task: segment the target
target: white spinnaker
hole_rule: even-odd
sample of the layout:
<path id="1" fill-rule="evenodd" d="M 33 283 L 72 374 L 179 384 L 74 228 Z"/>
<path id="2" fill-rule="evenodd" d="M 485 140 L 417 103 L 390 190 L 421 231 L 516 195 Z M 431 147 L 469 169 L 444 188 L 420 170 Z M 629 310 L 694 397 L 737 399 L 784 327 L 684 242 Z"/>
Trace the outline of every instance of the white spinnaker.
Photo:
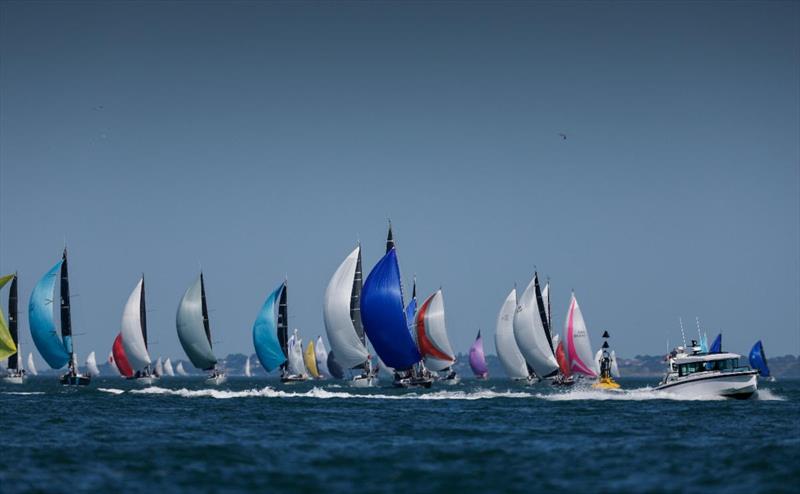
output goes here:
<path id="1" fill-rule="evenodd" d="M 552 335 L 552 340 L 554 350 L 555 349 L 557 349 L 560 342 L 560 335 L 556 333 L 557 334 Z"/>
<path id="2" fill-rule="evenodd" d="M 295 329 L 293 334 L 288 341 L 288 354 L 289 352 L 288 361 L 289 373 L 293 375 L 303 375 L 307 374 L 303 360 L 302 347 L 302 340 L 297 334 L 297 330 Z"/>
<path id="3" fill-rule="evenodd" d="M 188 374 L 187 373 L 184 368 L 181 360 L 181 362 L 178 363 L 176 369 L 177 374 L 181 376 L 185 376 Z"/>
<path id="4" fill-rule="evenodd" d="M 315 344 L 315 355 L 317 363 L 317 367 L 320 374 L 325 377 L 330 377 L 330 373 L 327 364 L 328 352 L 324 343 L 323 339 L 319 336 Z"/>
<path id="5" fill-rule="evenodd" d="M 244 370 L 244 376 L 249 377 L 253 376 L 252 375 L 251 367 L 250 358 L 248 355 L 246 358 Z"/>
<path id="6" fill-rule="evenodd" d="M 611 364 L 611 368 L 610 370 L 612 377 L 617 378 L 621 377 L 620 376 L 616 355 L 614 350 L 612 350 L 610 354 Z"/>
<path id="7" fill-rule="evenodd" d="M 167 358 L 164 362 L 164 367 L 165 375 L 171 377 L 175 375 L 174 370 L 170 358 Z"/>
<path id="8" fill-rule="evenodd" d="M 164 375 L 164 369 L 162 359 L 163 358 L 159 357 L 158 358 L 155 365 L 155 372 L 157 376 L 160 376 Z"/>
<path id="9" fill-rule="evenodd" d="M 27 372 L 31 373 L 33 376 L 38 375 L 38 373 L 35 366 L 33 357 L 32 353 L 29 353 L 27 361 Z"/>
<path id="10" fill-rule="evenodd" d="M 578 303 L 574 294 L 572 294 L 566 321 L 564 334 L 566 347 L 571 370 L 578 373 L 591 377 L 597 377 L 596 363 L 593 363 L 591 345 L 587 328 Z"/>
<path id="11" fill-rule="evenodd" d="M 453 365 L 455 361 L 455 357 L 447 335 L 445 319 L 445 312 L 441 288 L 432 295 L 424 315 L 425 334 L 429 340 L 438 351 L 450 357 L 449 361 L 433 357 L 429 355 L 424 355 L 424 361 L 427 368 L 434 371 L 441 371 Z"/>
<path id="12" fill-rule="evenodd" d="M 88 372 L 91 376 L 99 376 L 100 372 L 97 365 L 96 360 L 95 352 L 93 350 L 88 356 L 86 360 L 86 365 Z"/>
<path id="13" fill-rule="evenodd" d="M 368 351 L 358 336 L 352 322 L 350 314 L 350 307 L 352 291 L 358 257 L 360 253 L 360 246 L 355 248 L 341 264 L 332 277 L 325 291 L 323 307 L 323 317 L 329 341 L 337 362 L 345 369 L 351 368 L 361 364 L 367 360 Z"/>
<path id="14" fill-rule="evenodd" d="M 602 356 L 602 349 L 596 352 L 594 358 L 594 369 L 597 375 L 600 375 Z"/>
<path id="15" fill-rule="evenodd" d="M 551 319 L 549 297 L 550 286 L 548 282 L 542 291 L 542 297 L 545 310 L 548 321 L 552 320 Z M 558 347 L 554 341 L 553 347 L 554 349 Z M 551 326 L 551 332 L 553 331 Z M 555 335 L 550 335 L 553 336 Z"/>
<path id="16" fill-rule="evenodd" d="M 558 370 L 558 363 L 548 341 L 541 319 L 536 298 L 534 281 L 532 280 L 522 295 L 515 312 L 513 322 L 514 336 L 518 346 L 527 363 L 531 366 L 536 374 L 540 377 L 545 377 L 552 374 Z"/>
<path id="17" fill-rule="evenodd" d="M 115 372 L 117 374 L 119 374 L 119 370 L 117 365 L 116 364 L 113 354 L 113 352 L 109 352 L 109 355 L 107 361 L 112 368 Z"/>
<path id="18" fill-rule="evenodd" d="M 124 308 L 122 320 L 122 342 L 125 354 L 134 371 L 141 370 L 152 363 L 144 340 L 141 322 L 141 300 L 143 279 L 140 279 L 130 296 Z"/>
<path id="19" fill-rule="evenodd" d="M 514 315 L 516 308 L 516 289 L 513 289 L 507 297 L 501 308 L 497 318 L 495 338 L 495 344 L 498 357 L 507 375 L 513 379 L 520 379 L 527 378 L 528 374 L 528 370 L 524 357 L 520 351 L 515 340 L 513 326 Z"/>

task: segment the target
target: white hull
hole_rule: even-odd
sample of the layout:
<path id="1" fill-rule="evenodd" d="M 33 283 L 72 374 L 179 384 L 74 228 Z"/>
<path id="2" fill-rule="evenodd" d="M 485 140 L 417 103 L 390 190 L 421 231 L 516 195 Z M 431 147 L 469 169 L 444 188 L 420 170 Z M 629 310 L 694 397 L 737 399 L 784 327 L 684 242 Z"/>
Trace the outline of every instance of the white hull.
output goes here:
<path id="1" fill-rule="evenodd" d="M 351 380 L 350 385 L 352 387 L 364 388 L 365 387 L 373 387 L 378 385 L 378 377 L 372 377 L 356 376 Z"/>
<path id="2" fill-rule="evenodd" d="M 9 384 L 23 384 L 24 382 L 24 376 L 19 375 L 21 376 L 7 376 L 2 378 L 2 382 Z"/>
<path id="3" fill-rule="evenodd" d="M 711 396 L 719 396 L 731 398 L 748 398 L 757 391 L 757 374 L 754 370 L 745 372 L 727 373 L 698 373 L 657 386 L 655 390 L 668 392 L 676 395 L 696 397 Z"/>
<path id="4" fill-rule="evenodd" d="M 451 378 L 443 378 L 438 381 L 440 384 L 447 385 L 455 385 L 460 384 L 461 380 L 460 376 L 456 375 L 455 377 Z"/>
<path id="5" fill-rule="evenodd" d="M 218 374 L 208 378 L 205 380 L 205 384 L 210 385 L 220 385 L 226 382 L 227 378 L 225 374 Z"/>
<path id="6" fill-rule="evenodd" d="M 285 384 L 289 384 L 299 382 L 303 382 L 309 379 L 307 376 L 299 374 L 293 374 L 281 378 L 281 382 Z"/>
<path id="7" fill-rule="evenodd" d="M 144 377 L 131 378 L 129 379 L 133 381 L 137 384 L 140 385 L 145 385 L 149 386 L 153 384 L 158 378 L 154 376 L 146 376 Z"/>

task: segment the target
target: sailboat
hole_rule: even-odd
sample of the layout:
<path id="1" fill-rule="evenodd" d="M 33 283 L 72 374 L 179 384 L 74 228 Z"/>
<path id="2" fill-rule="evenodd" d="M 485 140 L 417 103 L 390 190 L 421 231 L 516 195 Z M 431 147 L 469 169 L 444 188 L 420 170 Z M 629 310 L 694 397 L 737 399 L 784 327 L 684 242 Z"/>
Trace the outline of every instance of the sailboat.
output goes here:
<path id="1" fill-rule="evenodd" d="M 259 361 L 266 371 L 271 372 L 280 368 L 282 382 L 292 382 L 305 380 L 304 375 L 294 375 L 289 371 L 287 359 L 289 355 L 287 283 L 285 280 L 275 288 L 266 299 L 255 320 L 252 331 L 254 348 Z"/>
<path id="2" fill-rule="evenodd" d="M 469 362 L 471 370 L 477 379 L 486 380 L 488 377 L 488 367 L 485 358 L 483 343 L 480 330 L 479 330 L 476 338 L 469 350 Z"/>
<path id="3" fill-rule="evenodd" d="M 442 290 L 440 289 L 426 299 L 420 307 L 415 320 L 416 338 L 417 346 L 427 368 L 432 371 L 437 379 L 446 384 L 457 384 L 461 380 L 452 368 L 456 359 L 447 335 L 445 321 L 445 314 Z M 445 376 L 440 376 L 438 372 L 445 372 Z"/>
<path id="4" fill-rule="evenodd" d="M 291 377 L 291 382 L 303 381 L 308 379 L 308 375 L 303 358 L 302 341 L 298 334 L 298 330 L 295 328 L 292 335 L 287 342 L 288 347 L 287 366 L 288 372 Z M 286 381 L 289 382 L 288 378 Z"/>
<path id="5" fill-rule="evenodd" d="M 250 356 L 247 356 L 246 359 L 244 369 L 244 376 L 247 377 L 251 377 L 252 375 L 251 367 Z"/>
<path id="6" fill-rule="evenodd" d="M 92 377 L 80 373 L 77 367 L 74 352 L 72 332 L 67 252 L 65 247 L 61 258 L 39 281 L 32 292 L 29 304 L 29 323 L 34 344 L 48 365 L 54 369 L 60 369 L 67 364 L 69 370 L 60 379 L 61 385 L 88 385 Z M 52 305 L 55 300 L 55 285 L 56 277 L 60 277 L 60 316 L 61 338 L 56 332 Z"/>
<path id="7" fill-rule="evenodd" d="M 721 353 L 722 351 L 722 335 L 720 332 L 715 338 L 709 348 L 708 353 Z"/>
<path id="8" fill-rule="evenodd" d="M 92 377 L 96 377 L 100 375 L 100 372 L 97 365 L 96 360 L 95 352 L 93 350 L 87 357 L 85 364 L 86 364 L 87 371 Z"/>
<path id="9" fill-rule="evenodd" d="M 316 379 L 321 379 L 322 377 L 318 369 L 314 344 L 314 340 L 310 339 L 303 354 L 305 366 L 311 376 Z"/>
<path id="10" fill-rule="evenodd" d="M 551 336 L 548 330 L 547 315 L 538 280 L 538 273 L 535 273 L 533 278 L 519 300 L 513 320 L 514 337 L 517 344 L 528 365 L 532 368 L 536 375 L 541 378 L 550 378 L 558 376 L 558 364 L 553 350 Z"/>
<path id="11" fill-rule="evenodd" d="M 145 281 L 143 275 L 130 295 L 123 310 L 121 327 L 122 343 L 128 360 L 134 371 L 132 378 L 141 384 L 152 384 L 159 374 L 153 373 L 151 367 L 152 362 L 148 349 L 148 339 L 146 313 Z"/>
<path id="12" fill-rule="evenodd" d="M 570 369 L 572 373 L 595 379 L 598 375 L 592 357 L 591 345 L 587 328 L 581 311 L 574 293 L 572 293 L 564 330 L 564 339 L 566 343 L 567 358 L 570 363 Z"/>
<path id="13" fill-rule="evenodd" d="M 328 353 L 326 364 L 328 368 L 329 373 L 333 378 L 338 379 L 344 379 L 345 375 L 344 369 L 337 361 L 333 350 Z"/>
<path id="14" fill-rule="evenodd" d="M 417 386 L 430 387 L 433 379 L 421 364 L 422 357 L 410 333 L 404 305 L 401 279 L 396 250 L 391 234 L 391 224 L 387 244 L 388 251 L 374 267 L 366 279 L 361 296 L 361 314 L 367 336 L 381 360 L 395 371 L 394 385 L 401 387 Z"/>
<path id="15" fill-rule="evenodd" d="M 199 369 L 211 372 L 206 380 L 207 384 L 218 385 L 224 383 L 226 379 L 224 371 L 217 366 L 217 359 L 212 351 L 211 331 L 208 314 L 203 273 L 201 272 L 197 280 L 188 288 L 180 302 L 176 317 L 176 326 L 180 342 L 185 352 L 194 366 Z"/>
<path id="16" fill-rule="evenodd" d="M 38 372 L 35 365 L 33 357 L 33 354 L 29 352 L 28 358 L 27 361 L 27 372 L 34 376 L 38 375 Z"/>
<path id="17" fill-rule="evenodd" d="M 764 350 L 763 345 L 761 340 L 759 340 L 753 346 L 749 354 L 749 361 L 752 368 L 758 371 L 760 377 L 768 378 L 773 381 L 775 377 L 772 377 L 767 363 L 767 359 Z"/>
<path id="18" fill-rule="evenodd" d="M 170 358 L 167 358 L 164 362 L 164 367 L 165 375 L 170 377 L 174 377 L 175 373 Z"/>
<path id="19" fill-rule="evenodd" d="M 514 336 L 513 321 L 517 303 L 516 287 L 507 296 L 497 316 L 495 338 L 495 344 L 498 357 L 508 377 L 516 381 L 525 381 L 529 383 L 533 381 L 534 377 L 533 372 L 527 364 L 524 357 L 519 349 Z"/>
<path id="20" fill-rule="evenodd" d="M 554 335 L 553 342 L 556 349 L 555 353 L 559 368 L 559 374 L 552 382 L 553 385 L 569 386 L 575 383 L 570 369 L 570 365 L 564 348 L 564 344 L 557 335 Z"/>
<path id="21" fill-rule="evenodd" d="M 160 377 L 164 375 L 164 367 L 163 362 L 161 357 L 159 357 L 156 362 L 155 367 L 155 375 L 156 377 Z"/>
<path id="22" fill-rule="evenodd" d="M 187 376 L 188 374 L 185 370 L 182 361 L 179 361 L 176 368 L 176 373 L 180 376 Z"/>
<path id="23" fill-rule="evenodd" d="M 322 339 L 321 336 L 318 336 L 315 346 L 315 352 L 317 364 L 317 367 L 322 377 L 327 377 L 331 375 L 327 365 L 328 357 L 328 352 Z"/>
<path id="24" fill-rule="evenodd" d="M 21 367 L 18 331 L 18 298 L 17 273 L 0 277 L 0 289 L 11 280 L 11 285 L 9 291 L 8 314 L 7 322 L 1 308 L 0 311 L 0 359 L 8 358 L 6 375 L 2 378 L 4 382 L 12 384 L 22 384 L 25 377 L 25 370 Z"/>
<path id="25" fill-rule="evenodd" d="M 331 278 L 326 289 L 323 302 L 323 317 L 332 352 L 336 352 L 337 362 L 343 367 L 349 369 L 360 369 L 362 373 L 352 378 L 353 386 L 373 386 L 377 381 L 377 375 L 372 368 L 361 313 L 362 278 L 361 259 L 361 249 L 360 244 L 345 258 Z"/>
<path id="26" fill-rule="evenodd" d="M 126 356 L 122 339 L 122 334 L 119 332 L 114 341 L 112 347 L 112 353 L 111 362 L 116 368 L 122 377 L 131 378 L 134 376 L 134 372 Z"/>
<path id="27" fill-rule="evenodd" d="M 107 360 L 108 364 L 110 365 L 115 372 L 119 373 L 119 370 L 115 362 L 115 360 L 113 355 L 113 351 L 114 350 L 110 351 Z"/>

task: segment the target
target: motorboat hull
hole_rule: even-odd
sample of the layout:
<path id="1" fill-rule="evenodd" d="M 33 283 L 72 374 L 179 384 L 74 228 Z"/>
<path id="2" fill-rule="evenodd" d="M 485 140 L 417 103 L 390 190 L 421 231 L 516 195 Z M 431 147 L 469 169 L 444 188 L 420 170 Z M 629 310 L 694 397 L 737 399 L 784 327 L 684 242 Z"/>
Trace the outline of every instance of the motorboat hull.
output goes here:
<path id="1" fill-rule="evenodd" d="M 723 373 L 707 375 L 691 375 L 686 378 L 661 384 L 654 390 L 669 392 L 677 395 L 698 397 L 707 396 L 719 396 L 737 399 L 746 399 L 752 396 L 757 390 L 757 371 L 745 371 L 747 372 Z"/>

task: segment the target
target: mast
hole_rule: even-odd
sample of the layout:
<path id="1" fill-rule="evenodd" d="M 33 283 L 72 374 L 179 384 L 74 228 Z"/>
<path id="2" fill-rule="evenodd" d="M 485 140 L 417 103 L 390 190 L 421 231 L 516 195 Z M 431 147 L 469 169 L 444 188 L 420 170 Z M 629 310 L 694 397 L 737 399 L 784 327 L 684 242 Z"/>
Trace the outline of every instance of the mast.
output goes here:
<path id="1" fill-rule="evenodd" d="M 391 220 L 389 220 L 389 226 L 386 244 L 386 253 L 388 253 L 391 249 L 395 247 L 395 242 L 394 242 L 392 229 Z"/>
<path id="2" fill-rule="evenodd" d="M 19 357 L 21 350 L 18 335 L 18 325 L 17 318 L 18 302 L 17 273 L 15 273 L 10 286 L 8 309 L 9 315 L 9 331 L 13 341 L 17 348 L 17 352 L 8 357 L 8 364 L 7 368 L 10 370 L 19 370 Z"/>
<path id="3" fill-rule="evenodd" d="M 288 307 L 287 300 L 288 280 L 284 282 L 279 301 L 277 327 L 278 338 L 282 351 L 287 356 L 287 360 L 280 367 L 285 370 L 287 368 L 289 355 L 288 350 Z"/>
<path id="4" fill-rule="evenodd" d="M 63 342 L 69 356 L 69 368 L 75 372 L 74 351 L 72 340 L 71 312 L 70 301 L 70 296 L 68 272 L 67 250 L 65 246 L 62 256 L 62 263 L 60 271 L 60 310 L 61 332 Z"/>
<path id="5" fill-rule="evenodd" d="M 206 297 L 204 286 L 204 279 L 202 270 L 200 275 L 201 291 L 201 302 L 203 322 L 204 327 L 205 331 L 210 347 L 214 347 L 211 340 L 210 327 Z M 141 318 L 142 324 L 143 334 L 147 335 L 144 326 L 144 318 Z M 140 306 L 140 316 L 143 309 L 143 302 Z M 146 342 L 146 335 L 145 340 Z"/>
<path id="6" fill-rule="evenodd" d="M 552 340 L 549 321 L 543 299 L 538 278 L 538 272 L 535 272 L 534 280 L 536 300 L 540 318 L 542 322 L 549 346 L 553 352 Z"/>

